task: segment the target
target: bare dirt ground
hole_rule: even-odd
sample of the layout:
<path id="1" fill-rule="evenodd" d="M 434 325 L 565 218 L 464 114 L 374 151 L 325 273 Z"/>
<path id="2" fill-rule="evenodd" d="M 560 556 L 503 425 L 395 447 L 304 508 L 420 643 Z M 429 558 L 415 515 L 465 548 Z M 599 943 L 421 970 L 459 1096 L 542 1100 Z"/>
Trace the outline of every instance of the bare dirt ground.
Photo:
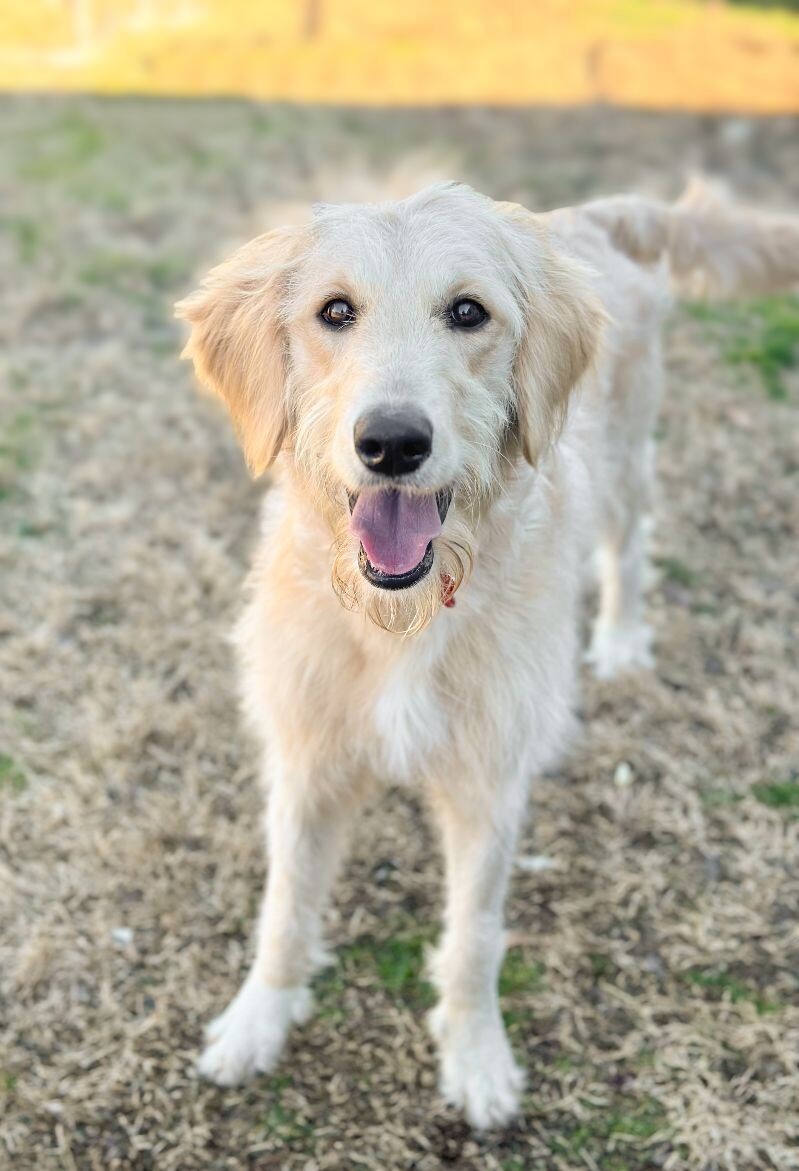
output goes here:
<path id="1" fill-rule="evenodd" d="M 0 107 L 0 1166 L 4 1169 L 394 1169 L 790 1171 L 799 1167 L 799 777 L 797 623 L 799 611 L 799 380 L 790 367 L 799 328 L 797 302 L 781 298 L 735 310 L 676 310 L 668 332 L 669 387 L 660 432 L 661 499 L 657 510 L 651 607 L 660 652 L 655 674 L 609 685 L 585 680 L 585 739 L 568 768 L 539 782 L 508 912 L 513 941 L 503 973 L 503 1002 L 515 1046 L 531 1070 L 523 1117 L 511 1132 L 475 1138 L 436 1098 L 421 957 L 439 916 L 440 867 L 417 793 L 395 792 L 364 821 L 329 924 L 339 966 L 318 980 L 319 1014 L 298 1036 L 278 1075 L 236 1092 L 201 1085 L 193 1073 L 203 1023 L 226 1002 L 243 974 L 263 869 L 254 750 L 239 731 L 227 631 L 236 614 L 261 489 L 250 485 L 221 413 L 194 393 L 168 307 L 204 267 L 257 228 L 265 204 L 301 192 L 320 164 L 359 152 L 380 164 L 415 146 L 461 154 L 457 172 L 493 194 L 547 207 L 609 190 L 640 189 L 673 196 L 690 167 L 726 175 L 745 197 L 784 207 L 799 203 L 799 136 L 797 122 L 558 111 L 372 113 L 301 111 L 242 103 L 7 100 Z"/>

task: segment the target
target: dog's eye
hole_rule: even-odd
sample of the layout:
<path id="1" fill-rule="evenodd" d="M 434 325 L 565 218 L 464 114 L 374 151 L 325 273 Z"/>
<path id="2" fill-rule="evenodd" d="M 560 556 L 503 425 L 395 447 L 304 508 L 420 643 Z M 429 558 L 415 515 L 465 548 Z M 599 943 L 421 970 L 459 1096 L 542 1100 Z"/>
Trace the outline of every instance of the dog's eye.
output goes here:
<path id="1" fill-rule="evenodd" d="M 479 302 L 470 298 L 461 298 L 453 303 L 449 311 L 452 324 L 458 328 L 471 329 L 481 325 L 488 319 L 488 313 Z"/>
<path id="2" fill-rule="evenodd" d="M 356 315 L 353 306 L 346 300 L 342 298 L 334 298 L 323 307 L 320 313 L 322 320 L 327 324 L 338 329 L 345 327 L 353 323 Z"/>

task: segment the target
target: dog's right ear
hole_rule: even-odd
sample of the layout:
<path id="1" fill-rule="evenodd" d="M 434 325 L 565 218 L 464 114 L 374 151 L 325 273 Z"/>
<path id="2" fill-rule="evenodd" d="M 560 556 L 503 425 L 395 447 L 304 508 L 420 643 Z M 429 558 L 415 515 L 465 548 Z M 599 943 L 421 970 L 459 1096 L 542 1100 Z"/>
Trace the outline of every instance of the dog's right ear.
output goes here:
<path id="1" fill-rule="evenodd" d="M 514 273 L 524 322 L 515 362 L 514 379 L 517 432 L 522 455 L 534 467 L 541 454 L 556 437 L 564 420 L 571 391 L 595 360 L 606 321 L 606 314 L 588 278 L 588 272 L 552 243 L 545 217 L 538 216 L 517 205 L 501 203 L 495 205 L 502 216 L 507 232 L 510 270 Z"/>
<path id="2" fill-rule="evenodd" d="M 228 407 L 250 472 L 257 477 L 269 467 L 286 440 L 290 427 L 290 413 L 287 398 L 287 349 L 282 317 L 286 283 L 305 236 L 304 228 L 278 228 L 254 239 L 206 276 L 199 289 L 175 305 L 176 316 L 190 323 L 191 334 L 181 357 L 192 359 L 198 380 L 221 397 Z"/>

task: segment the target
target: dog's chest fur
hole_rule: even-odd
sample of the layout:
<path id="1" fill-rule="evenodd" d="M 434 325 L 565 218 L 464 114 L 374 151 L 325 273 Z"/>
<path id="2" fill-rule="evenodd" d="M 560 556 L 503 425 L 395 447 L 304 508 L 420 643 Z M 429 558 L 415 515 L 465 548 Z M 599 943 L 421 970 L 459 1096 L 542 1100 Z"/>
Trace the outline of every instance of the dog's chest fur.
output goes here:
<path id="1" fill-rule="evenodd" d="M 436 754 L 448 737 L 450 714 L 442 698 L 440 686 L 441 663 L 449 633 L 444 626 L 448 615 L 439 615 L 439 621 L 424 636 L 415 640 L 388 668 L 375 689 L 371 718 L 375 739 L 371 753 L 375 772 L 396 783 L 406 783 L 417 777 L 424 763 Z"/>

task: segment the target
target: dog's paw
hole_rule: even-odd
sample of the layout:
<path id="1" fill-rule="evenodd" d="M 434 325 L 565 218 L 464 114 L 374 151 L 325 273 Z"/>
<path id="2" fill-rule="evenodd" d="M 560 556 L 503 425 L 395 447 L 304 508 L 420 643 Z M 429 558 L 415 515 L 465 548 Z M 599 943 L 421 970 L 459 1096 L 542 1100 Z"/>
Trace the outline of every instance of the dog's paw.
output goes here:
<path id="1" fill-rule="evenodd" d="M 611 679 L 621 674 L 642 670 L 650 670 L 655 666 L 652 651 L 653 632 L 649 626 L 644 623 L 630 626 L 596 627 L 589 650 L 586 657 L 598 679 Z"/>
<path id="2" fill-rule="evenodd" d="M 473 1012 L 450 1012 L 442 1003 L 429 1015 L 430 1030 L 440 1047 L 440 1092 L 448 1103 L 463 1111 L 469 1124 L 479 1130 L 502 1126 L 510 1122 L 518 1112 L 520 1097 L 524 1084 L 524 1073 L 515 1062 L 499 1016 Z"/>
<path id="3" fill-rule="evenodd" d="M 267 985 L 252 972 L 227 1009 L 209 1025 L 206 1031 L 207 1045 L 196 1066 L 201 1076 L 219 1085 L 232 1086 L 246 1082 L 257 1074 L 269 1072 L 277 1063 L 293 1024 L 300 1024 L 307 1020 L 312 1008 L 312 999 L 309 990 L 303 987 L 277 988 Z"/>

